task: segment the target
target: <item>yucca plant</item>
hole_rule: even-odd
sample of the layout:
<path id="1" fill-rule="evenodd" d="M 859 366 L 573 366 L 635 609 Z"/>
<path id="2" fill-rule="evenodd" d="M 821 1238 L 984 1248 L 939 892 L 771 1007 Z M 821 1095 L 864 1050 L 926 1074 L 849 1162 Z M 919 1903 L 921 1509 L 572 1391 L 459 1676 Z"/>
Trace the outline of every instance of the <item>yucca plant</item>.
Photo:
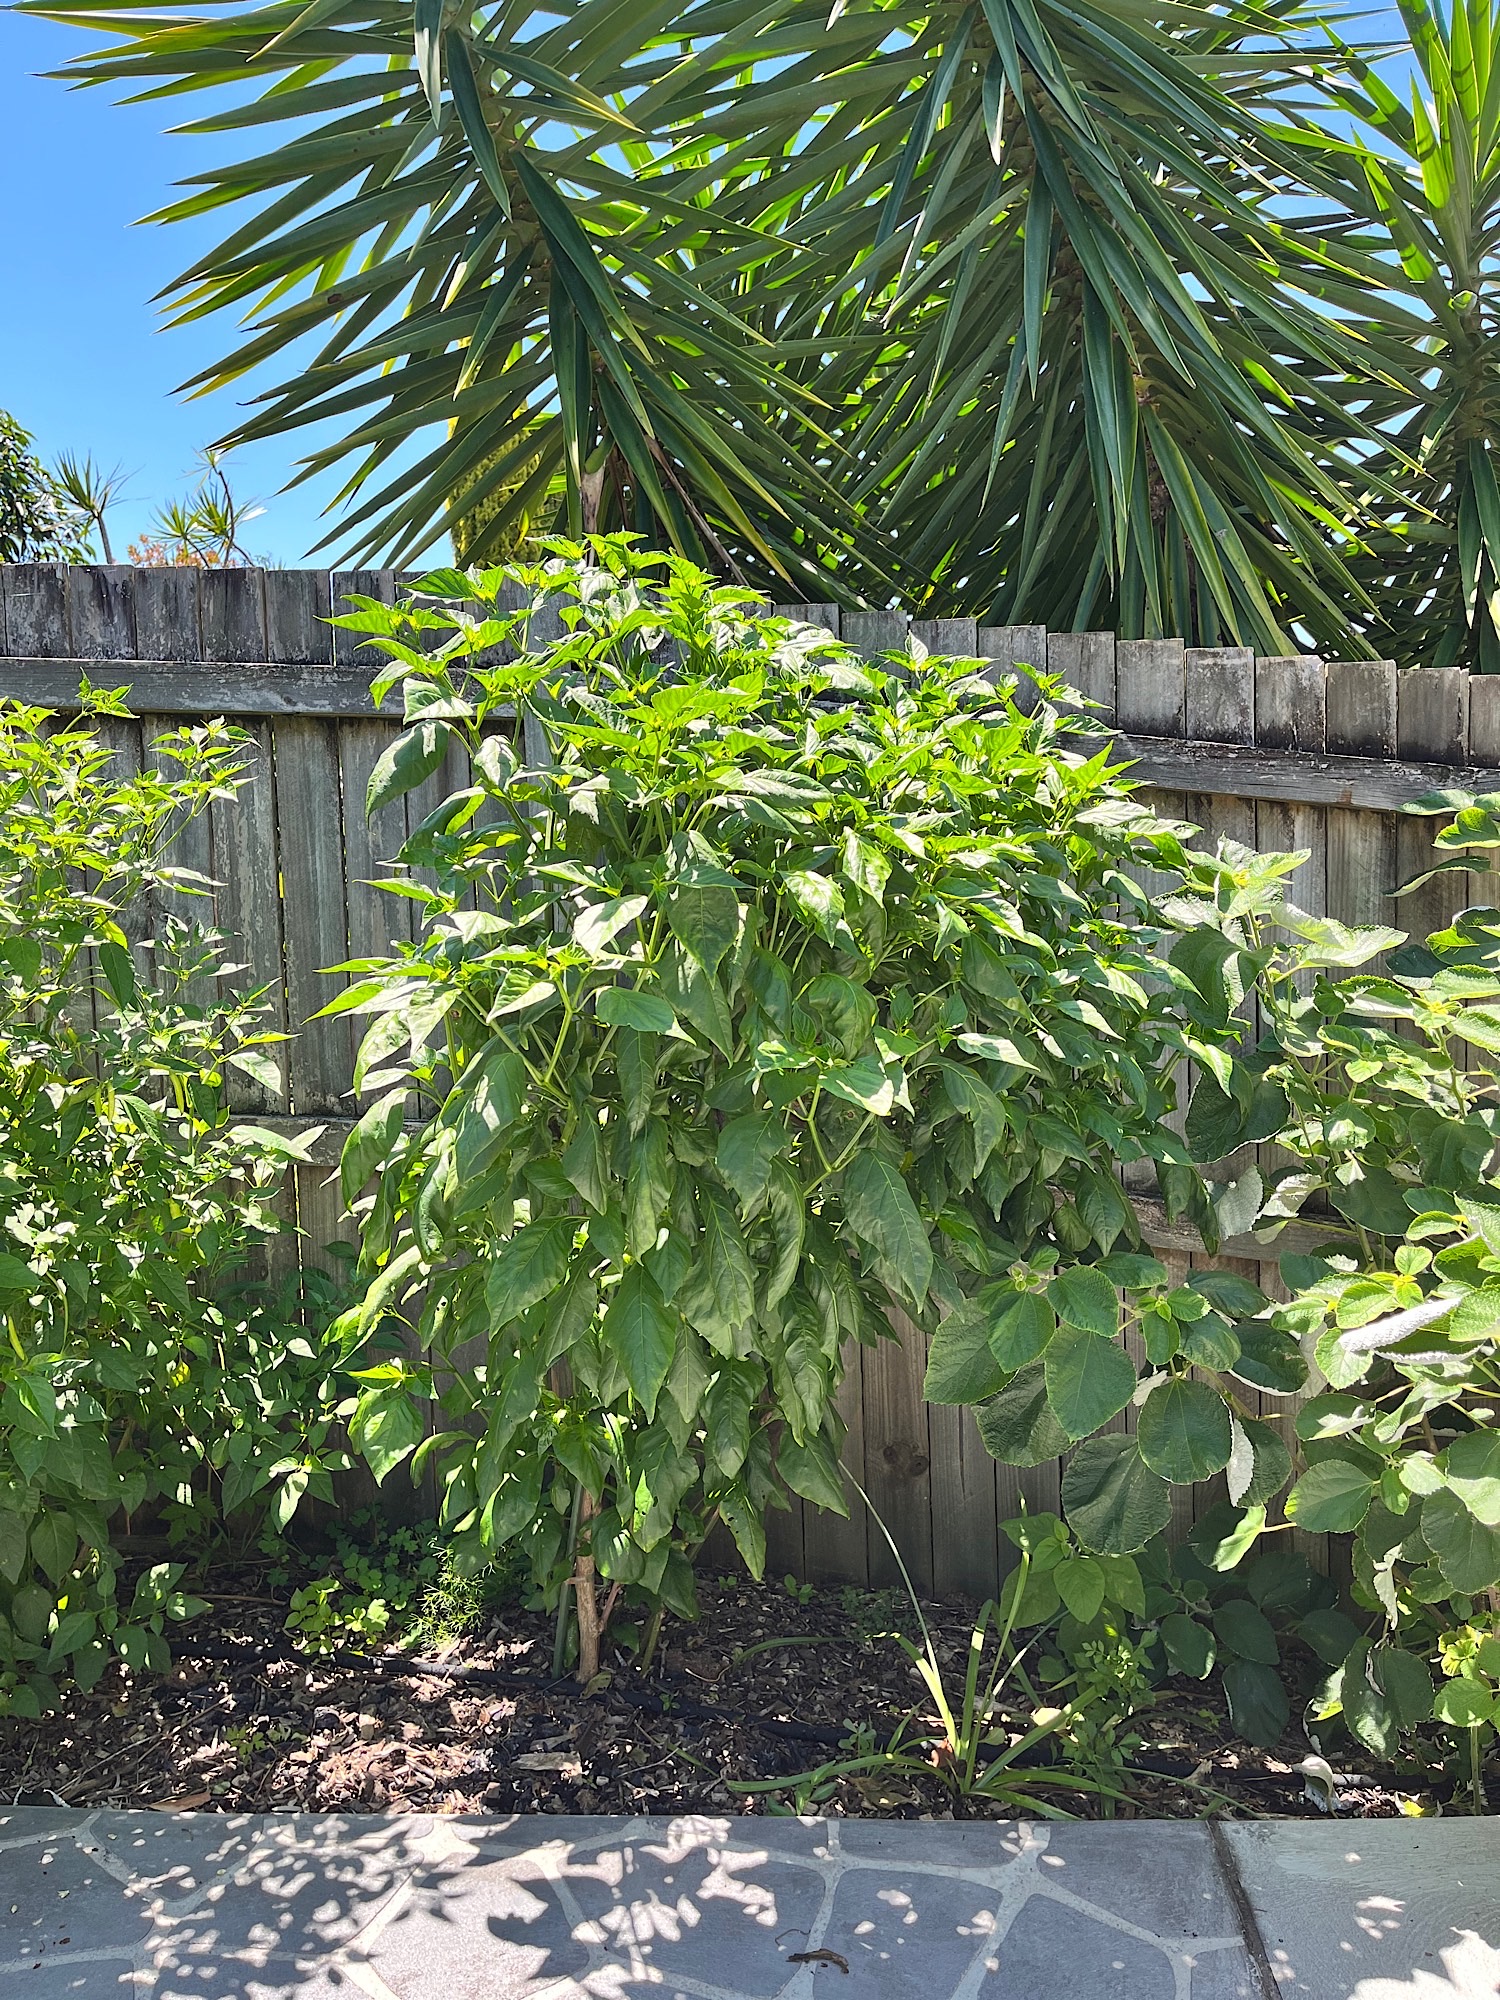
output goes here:
<path id="1" fill-rule="evenodd" d="M 826 598 L 1218 642 L 1433 657 L 1500 665 L 1488 603 L 1500 509 L 1489 467 L 1490 64 L 1497 0 L 1467 0 L 1450 27 L 1427 0 L 1407 9 L 1429 105 L 1408 114 L 1375 72 L 1386 46 L 1342 47 L 1303 0 L 834 0 L 585 0 L 562 16 L 519 1 L 456 10 L 437 0 L 281 0 L 206 15 L 176 0 L 142 15 L 112 0 L 20 0 L 20 6 L 109 36 L 69 67 L 77 79 L 193 103 L 191 130 L 264 145 L 196 179 L 163 220 L 237 210 L 234 229 L 168 291 L 178 319 L 233 310 L 248 330 L 197 389 L 299 356 L 232 434 L 235 441 L 330 426 L 305 470 L 345 469 L 331 541 L 350 559 L 409 560 L 451 529 L 469 560 L 491 561 L 542 515 L 572 534 L 630 528 L 779 597 Z"/>
<path id="2" fill-rule="evenodd" d="M 1354 408 L 1380 442 L 1366 460 L 1350 523 L 1360 539 L 1350 564 L 1368 609 L 1350 607 L 1373 652 L 1392 654 L 1402 666 L 1437 664 L 1500 671 L 1500 366 L 1500 300 L 1495 253 L 1500 237 L 1500 9 L 1493 0 L 1457 0 L 1441 11 L 1434 0 L 1400 0 L 1413 58 L 1408 92 L 1399 95 L 1364 52 L 1351 48 L 1321 82 L 1325 98 L 1346 124 L 1346 137 L 1303 115 L 1297 119 L 1309 186 L 1328 205 L 1304 213 L 1297 232 L 1306 283 L 1346 319 L 1355 333 L 1340 380 L 1326 384 L 1338 407 L 1333 433 L 1351 433 Z"/>

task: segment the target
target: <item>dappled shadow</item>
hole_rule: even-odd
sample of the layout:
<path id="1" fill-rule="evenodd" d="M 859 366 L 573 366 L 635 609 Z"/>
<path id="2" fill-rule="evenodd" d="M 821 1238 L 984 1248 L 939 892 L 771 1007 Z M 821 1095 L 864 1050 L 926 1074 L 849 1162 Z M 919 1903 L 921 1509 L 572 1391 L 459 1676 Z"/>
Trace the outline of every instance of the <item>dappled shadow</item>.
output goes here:
<path id="1" fill-rule="evenodd" d="M 1205 1828 L 1191 1823 L 827 1822 L 771 1818 L 641 1820 L 360 1818 L 72 1813 L 47 1810 L 0 1816 L 0 1994 L 77 2000 L 579 2000 L 935 2000 L 1266 2000 L 1266 1990 Z M 1405 1898 L 1398 1843 L 1350 1862 L 1305 1836 L 1332 1836 L 1346 1855 L 1374 1823 L 1353 1828 L 1272 1824 L 1228 1829 L 1282 1991 L 1316 2000 L 1475 2000 L 1498 1989 L 1499 1875 L 1475 1898 L 1454 1875 L 1456 1821 L 1445 1824 L 1446 1859 L 1429 1843 Z"/>

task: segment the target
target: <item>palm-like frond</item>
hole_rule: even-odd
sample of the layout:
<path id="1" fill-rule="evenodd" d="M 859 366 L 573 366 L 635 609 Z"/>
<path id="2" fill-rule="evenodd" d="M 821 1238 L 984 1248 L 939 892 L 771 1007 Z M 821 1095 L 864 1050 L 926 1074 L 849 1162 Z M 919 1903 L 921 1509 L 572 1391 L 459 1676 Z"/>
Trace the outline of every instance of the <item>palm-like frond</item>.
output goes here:
<path id="1" fill-rule="evenodd" d="M 1489 312 L 1439 300 L 1488 211 L 1494 0 L 1472 0 L 1451 34 L 1426 0 L 1408 11 L 1437 107 L 1405 128 L 1368 68 L 1341 58 L 1344 128 L 1323 133 L 1306 100 L 1332 53 L 1295 0 L 849 0 L 583 0 L 564 15 L 517 0 L 459 9 L 429 0 L 282 0 L 223 15 L 21 0 L 21 6 L 113 37 L 71 67 L 79 79 L 189 101 L 232 80 L 242 93 L 193 120 L 195 132 L 265 133 L 265 150 L 203 177 L 163 218 L 233 210 L 238 225 L 170 290 L 178 318 L 233 311 L 247 322 L 238 346 L 193 386 L 206 390 L 289 355 L 298 360 L 235 434 L 261 438 L 332 419 L 336 441 L 308 454 L 307 471 L 345 466 L 337 536 L 351 555 L 402 560 L 482 508 L 481 556 L 559 486 L 573 528 L 633 526 L 776 592 L 880 602 L 898 594 L 933 611 L 1288 647 L 1292 624 L 1327 645 L 1388 649 L 1393 578 L 1460 491 L 1441 583 L 1477 633 L 1496 579 L 1486 522 L 1500 526 L 1500 490 L 1470 448 Z M 395 455 L 416 437 L 433 440 L 414 467 Z"/>

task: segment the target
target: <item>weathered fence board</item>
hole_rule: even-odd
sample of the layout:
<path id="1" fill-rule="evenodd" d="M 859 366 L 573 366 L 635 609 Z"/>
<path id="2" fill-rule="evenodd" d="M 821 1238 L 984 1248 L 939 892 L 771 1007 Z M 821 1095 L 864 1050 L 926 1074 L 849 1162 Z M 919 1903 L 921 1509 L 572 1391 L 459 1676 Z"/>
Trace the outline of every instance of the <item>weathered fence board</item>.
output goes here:
<path id="1" fill-rule="evenodd" d="M 401 580 L 391 571 L 214 571 L 0 566 L 0 694 L 67 710 L 82 679 L 129 688 L 140 721 L 99 725 L 125 767 L 138 766 L 156 733 L 220 714 L 244 727 L 250 777 L 237 805 L 213 808 L 179 855 L 216 881 L 215 919 L 233 938 L 234 988 L 269 987 L 276 1024 L 295 1032 L 282 1057 L 288 1094 L 278 1103 L 248 1079 L 236 1079 L 236 1106 L 273 1125 L 327 1127 L 292 1196 L 309 1263 L 351 1228 L 336 1191 L 337 1156 L 355 1109 L 349 1092 L 357 1028 L 346 1020 L 307 1022 L 340 984 L 325 969 L 348 956 L 379 955 L 413 936 L 413 905 L 375 889 L 407 835 L 465 773 L 447 769 L 367 823 L 363 806 L 371 770 L 400 723 L 374 711 L 359 637 L 326 622 L 349 592 L 392 601 Z M 1087 700 L 1158 805 L 1201 826 L 1205 838 L 1309 851 L 1292 889 L 1304 906 L 1352 922 L 1432 929 L 1486 886 L 1472 875 L 1447 874 L 1400 903 L 1389 892 L 1427 863 L 1435 823 L 1399 814 L 1400 805 L 1441 786 L 1500 792 L 1500 677 L 1473 680 L 1455 668 L 1398 673 L 1390 662 L 1258 658 L 1243 648 L 1187 649 L 1177 640 L 1118 642 L 1111 633 L 1059 633 L 954 620 L 909 624 L 900 613 L 807 604 L 775 608 L 835 632 L 869 658 L 918 638 L 930 649 L 983 657 L 996 677 L 1019 661 L 1059 674 Z M 846 1462 L 890 1527 L 919 1586 L 981 1594 L 992 1589 L 1011 1552 L 997 1525 L 1019 1509 L 1058 1506 L 1059 1467 L 996 1467 L 980 1445 L 971 1414 L 923 1403 L 924 1341 L 898 1319 L 903 1340 L 854 1354 L 838 1405 L 849 1427 Z M 882 1533 L 855 1496 L 849 1521 L 800 1505 L 770 1521 L 770 1564 L 820 1581 L 895 1582 L 898 1573 Z M 1141 1189 L 1132 1189 L 1146 1239 L 1184 1271 L 1213 1262 L 1278 1283 L 1274 1255 L 1316 1240 L 1310 1229 L 1287 1230 L 1272 1253 L 1250 1238 L 1233 1239 L 1214 1260 Z M 1213 1499 L 1212 1489 L 1176 1495 L 1179 1528 Z M 129 932 L 141 956 L 161 912 L 133 912 Z M 1291 1403 L 1265 1396 L 1263 1413 L 1286 1426 Z"/>

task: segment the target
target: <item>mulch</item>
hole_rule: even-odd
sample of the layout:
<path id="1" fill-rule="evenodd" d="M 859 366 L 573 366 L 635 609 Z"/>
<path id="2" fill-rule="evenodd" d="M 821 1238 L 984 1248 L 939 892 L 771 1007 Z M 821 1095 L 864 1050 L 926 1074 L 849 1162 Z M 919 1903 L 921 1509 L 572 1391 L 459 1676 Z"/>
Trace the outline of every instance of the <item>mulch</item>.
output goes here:
<path id="1" fill-rule="evenodd" d="M 117 1672 L 39 1721 L 0 1721 L 0 1798 L 7 1803 L 216 1811 L 421 1812 L 448 1814 L 750 1814 L 792 1809 L 793 1790 L 748 1790 L 833 1760 L 857 1728 L 883 1746 L 906 1715 L 930 1713 L 930 1699 L 892 1631 L 913 1627 L 910 1605 L 895 1592 L 790 1592 L 779 1584 L 703 1578 L 699 1624 L 670 1623 L 647 1673 L 618 1658 L 590 1691 L 551 1677 L 552 1620 L 512 1607 L 432 1662 L 399 1650 L 310 1656 L 284 1630 L 286 1602 L 249 1574 L 220 1592 L 200 1584 L 214 1609 L 174 1632 L 174 1667 L 165 1678 Z M 1293 1727 L 1275 1755 L 1235 1742 L 1211 1684 L 1170 1684 L 1130 1726 L 1142 1742 L 1129 1752 L 1129 1803 L 1110 1807 L 1118 1817 L 1318 1816 L 1295 1764 L 1309 1749 Z M 857 1774 L 838 1781 L 818 1812 L 895 1818 L 1015 1817 L 1012 1804 L 955 1800 L 936 1771 L 915 1775 Z M 973 1607 L 952 1600 L 923 1606 L 955 1694 L 961 1691 Z M 1340 1786 L 1340 1811 L 1351 1816 L 1393 1816 L 1403 1795 L 1372 1772 L 1353 1771 Z M 1064 1811 L 1095 1818 L 1105 1804 L 1079 1791 L 1050 1794 Z"/>

